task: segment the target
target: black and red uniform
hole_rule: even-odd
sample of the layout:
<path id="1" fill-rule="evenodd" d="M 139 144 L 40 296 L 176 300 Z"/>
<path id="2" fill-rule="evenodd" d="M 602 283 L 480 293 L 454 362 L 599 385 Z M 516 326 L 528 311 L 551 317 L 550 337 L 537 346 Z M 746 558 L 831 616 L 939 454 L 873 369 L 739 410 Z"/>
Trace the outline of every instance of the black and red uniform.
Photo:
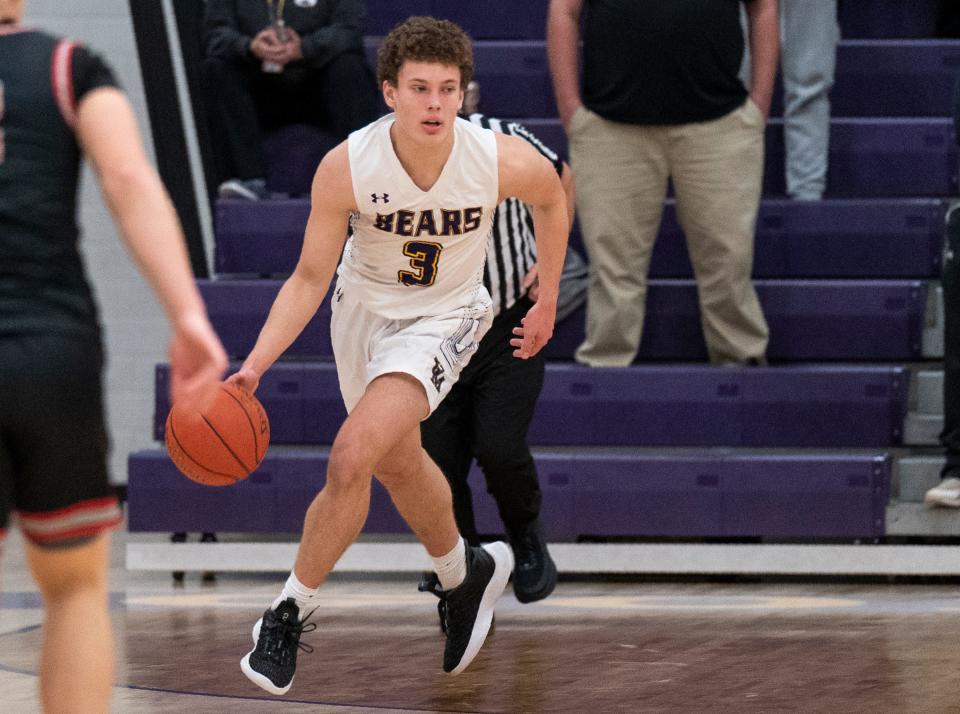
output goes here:
<path id="1" fill-rule="evenodd" d="M 117 86 L 112 72 L 99 57 L 76 43 L 13 25 L 0 25 L 0 304 L 0 537 L 4 533 L 11 512 L 16 512 L 23 534 L 38 544 L 64 544 L 86 539 L 120 522 L 120 509 L 107 477 L 107 440 L 102 395 L 103 352 L 97 310 L 78 249 L 77 193 L 82 153 L 74 133 L 78 103 L 92 89 Z"/>

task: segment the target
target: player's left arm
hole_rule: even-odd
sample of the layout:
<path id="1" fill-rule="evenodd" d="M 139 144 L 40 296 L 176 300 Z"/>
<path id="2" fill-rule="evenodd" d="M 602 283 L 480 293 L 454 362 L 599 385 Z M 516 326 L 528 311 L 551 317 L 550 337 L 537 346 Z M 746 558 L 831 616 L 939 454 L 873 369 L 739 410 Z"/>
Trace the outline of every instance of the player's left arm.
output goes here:
<path id="1" fill-rule="evenodd" d="M 514 331 L 515 338 L 511 340 L 515 356 L 526 359 L 538 353 L 553 334 L 560 279 L 566 249 L 569 221 L 567 204 L 564 189 L 553 165 L 523 139 L 497 133 L 500 194 L 499 202 L 514 196 L 532 208 L 536 241 L 539 278 L 539 293 L 537 301 Z"/>

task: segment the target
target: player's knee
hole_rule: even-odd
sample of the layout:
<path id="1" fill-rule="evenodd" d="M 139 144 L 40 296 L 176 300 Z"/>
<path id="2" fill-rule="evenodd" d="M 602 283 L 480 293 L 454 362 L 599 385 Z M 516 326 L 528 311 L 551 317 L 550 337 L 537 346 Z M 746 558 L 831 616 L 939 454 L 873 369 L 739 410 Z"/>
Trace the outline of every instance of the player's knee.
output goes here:
<path id="1" fill-rule="evenodd" d="M 31 548 L 30 562 L 33 575 L 46 603 L 55 603 L 84 592 L 101 592 L 106 590 L 106 564 L 102 561 L 96 541 L 92 540 L 78 543 L 38 546 Z"/>
<path id="2" fill-rule="evenodd" d="M 389 467 L 381 466 L 376 469 L 375 477 L 388 491 L 413 477 L 417 470 L 417 466 L 413 464 L 391 464 Z"/>
<path id="3" fill-rule="evenodd" d="M 326 485 L 333 490 L 354 490 L 368 487 L 372 474 L 372 468 L 367 458 L 357 450 L 341 442 L 336 442 L 331 449 L 328 461 Z"/>

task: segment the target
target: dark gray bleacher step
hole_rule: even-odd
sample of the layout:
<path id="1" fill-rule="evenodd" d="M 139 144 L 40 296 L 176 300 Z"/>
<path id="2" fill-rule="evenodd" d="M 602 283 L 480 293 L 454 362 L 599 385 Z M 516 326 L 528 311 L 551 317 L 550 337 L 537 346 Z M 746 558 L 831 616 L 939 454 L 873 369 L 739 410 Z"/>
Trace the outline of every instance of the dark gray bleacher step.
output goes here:
<path id="1" fill-rule="evenodd" d="M 756 281 L 756 286 L 770 330 L 769 357 L 776 360 L 915 360 L 922 355 L 926 285 L 919 281 L 800 281 Z M 647 316 L 639 360 L 703 360 L 705 353 L 695 285 L 691 280 L 652 280 L 647 298 Z M 252 347 L 281 283 L 275 280 L 199 280 L 199 285 L 215 327 L 231 356 L 244 357 Z M 298 357 L 330 356 L 329 297 L 287 354 Z M 558 325 L 544 353 L 551 359 L 570 359 L 583 338 L 584 311 L 582 307 Z"/>
<path id="2" fill-rule="evenodd" d="M 955 537 L 960 536 L 960 509 L 946 508 L 926 508 L 923 503 L 892 501 L 886 509 L 886 535 L 893 536 Z"/>
<path id="3" fill-rule="evenodd" d="M 891 366 L 798 366 L 778 368 L 716 368 L 702 365 L 642 366 L 620 369 L 593 369 L 571 364 L 548 364 L 544 385 L 530 429 L 529 441 L 538 445 L 793 447 L 886 447 L 901 443 L 909 376 L 905 369 Z M 346 415 L 333 363 L 278 362 L 264 376 L 257 394 L 270 416 L 273 443 L 330 444 Z M 168 409 L 169 372 L 166 365 L 156 367 L 155 437 L 160 440 Z"/>
<path id="4" fill-rule="evenodd" d="M 919 198 L 942 197 L 956 194 L 958 150 L 954 142 L 952 121 L 945 118 L 836 118 L 831 121 L 828 183 L 825 195 L 829 198 L 910 197 Z M 268 186 L 273 190 L 295 195 L 307 195 L 319 160 L 332 143 L 330 136 L 316 129 L 302 125 L 290 125 L 268 136 L 265 142 Z M 767 124 L 765 139 L 765 162 L 763 194 L 768 197 L 784 196 L 784 147 L 782 120 L 774 119 Z M 567 156 L 566 137 L 557 118 L 529 118 L 522 122 L 542 140 L 563 156 Z"/>
<path id="5" fill-rule="evenodd" d="M 892 117 L 947 116 L 951 114 L 951 98 L 954 80 L 960 63 L 960 40 L 842 40 L 837 50 L 835 82 L 830 94 L 831 115 L 835 117 Z M 557 116 L 544 39 L 533 40 L 490 40 L 475 42 L 475 77 L 480 84 L 482 112 L 494 117 L 548 118 Z M 782 80 L 777 79 L 771 111 L 773 117 L 782 117 L 783 105 Z M 367 37 L 366 52 L 369 61 L 374 65 L 381 38 Z"/>
<path id="6" fill-rule="evenodd" d="M 943 414 L 925 414 L 909 412 L 904 424 L 903 441 L 904 445 L 919 446 L 932 446 L 938 444 L 938 437 L 943 428 Z"/>
<path id="7" fill-rule="evenodd" d="M 939 444 L 938 437 L 943 428 L 943 370 L 922 369 L 913 373 L 910 399 L 908 403 L 908 411 L 904 424 L 903 444 L 911 446 L 935 446 Z"/>
<path id="8" fill-rule="evenodd" d="M 535 452 L 543 495 L 542 519 L 550 541 L 597 537 L 702 537 L 845 538 L 879 537 L 884 534 L 883 517 L 889 494 L 890 459 L 887 454 L 755 455 L 720 453 L 697 455 L 664 455 L 608 453 L 596 450 L 577 454 Z M 210 531 L 256 533 L 298 532 L 307 507 L 325 481 L 327 450 L 286 450 L 272 448 L 260 468 L 244 481 L 229 487 L 213 488 L 195 484 L 178 473 L 163 450 L 131 453 L 127 484 L 129 532 Z M 394 509 L 387 493 L 375 482 L 365 533 L 408 533 L 408 529 Z M 471 476 L 480 531 L 498 533 L 501 529 L 493 502 L 486 493 L 476 467 Z"/>
<path id="9" fill-rule="evenodd" d="M 797 202 L 780 199 L 762 200 L 757 221 L 754 267 L 755 278 L 918 278 L 939 276 L 942 254 L 944 203 L 935 199 L 901 199 L 827 200 L 819 202 Z M 218 200 L 215 211 L 216 269 L 219 274 L 287 274 L 292 271 L 299 256 L 309 209 L 308 199 L 254 201 Z M 686 278 L 692 275 L 684 237 L 677 219 L 674 200 L 667 200 L 649 274 L 654 278 Z M 571 243 L 578 246 L 580 238 L 576 231 Z"/>
<path id="10" fill-rule="evenodd" d="M 896 500 L 906 503 L 922 503 L 926 492 L 940 482 L 940 472 L 944 464 L 944 456 L 935 454 L 913 455 L 902 457 L 896 460 L 897 480 L 897 489 Z"/>
<path id="11" fill-rule="evenodd" d="M 942 415 L 944 406 L 943 393 L 943 384 L 944 374 L 942 369 L 921 369 L 914 374 L 915 400 L 912 411 L 922 414 L 929 414 Z"/>
<path id="12" fill-rule="evenodd" d="M 945 317 L 943 301 L 943 289 L 939 281 L 933 281 L 928 284 L 925 324 L 922 353 L 925 358 L 942 358 L 944 354 Z"/>

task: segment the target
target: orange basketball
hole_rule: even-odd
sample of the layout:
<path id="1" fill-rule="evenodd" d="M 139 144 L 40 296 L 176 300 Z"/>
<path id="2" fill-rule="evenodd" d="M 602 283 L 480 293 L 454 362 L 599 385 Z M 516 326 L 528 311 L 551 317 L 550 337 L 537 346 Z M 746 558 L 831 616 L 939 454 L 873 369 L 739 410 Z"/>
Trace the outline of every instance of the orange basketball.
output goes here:
<path id="1" fill-rule="evenodd" d="M 269 446 L 270 432 L 268 417 L 262 405 L 252 393 L 233 384 L 222 383 L 213 403 L 203 412 L 190 411 L 175 404 L 166 419 L 165 440 L 170 459 L 185 476 L 201 484 L 212 486 L 225 486 L 243 480 L 260 465 Z"/>

